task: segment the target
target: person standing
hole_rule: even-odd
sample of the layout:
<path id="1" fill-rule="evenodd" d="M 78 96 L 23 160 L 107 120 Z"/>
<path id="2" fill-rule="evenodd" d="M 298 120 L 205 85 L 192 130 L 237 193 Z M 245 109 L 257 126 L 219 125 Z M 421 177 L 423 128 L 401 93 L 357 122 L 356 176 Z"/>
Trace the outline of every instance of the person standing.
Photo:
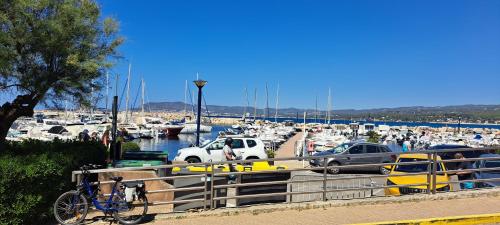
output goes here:
<path id="1" fill-rule="evenodd" d="M 230 172 L 236 172 L 236 170 L 233 165 L 230 161 L 231 161 L 235 160 L 236 156 L 232 148 L 233 139 L 229 137 L 225 140 L 224 148 L 223 146 L 223 152 L 227 161 L 229 161 L 228 164 L 228 165 Z M 234 184 L 236 179 L 236 176 L 233 174 L 232 173 L 229 177 L 229 184 Z"/>
<path id="2" fill-rule="evenodd" d="M 470 161 L 464 161 L 462 162 L 458 162 L 456 167 L 457 168 L 455 169 L 460 171 L 456 173 L 458 176 L 458 180 L 461 181 L 467 180 L 471 180 L 473 179 L 472 172 L 468 171 L 463 171 L 466 170 L 472 169 L 472 165 Z M 460 185 L 461 189 L 473 189 L 474 187 L 474 183 L 469 181 L 465 181 L 467 182 L 460 182 Z M 455 159 L 465 160 L 466 159 L 463 155 L 462 153 L 456 153 L 454 156 Z"/>
<path id="3" fill-rule="evenodd" d="M 103 134 L 101 140 L 102 144 L 106 146 L 108 148 L 109 148 L 110 140 L 110 133 L 109 129 L 106 129 Z"/>
<path id="4" fill-rule="evenodd" d="M 411 151 L 411 147 L 410 138 L 408 137 L 407 136 L 404 142 L 403 141 L 402 150 L 403 152 L 407 152 Z"/>

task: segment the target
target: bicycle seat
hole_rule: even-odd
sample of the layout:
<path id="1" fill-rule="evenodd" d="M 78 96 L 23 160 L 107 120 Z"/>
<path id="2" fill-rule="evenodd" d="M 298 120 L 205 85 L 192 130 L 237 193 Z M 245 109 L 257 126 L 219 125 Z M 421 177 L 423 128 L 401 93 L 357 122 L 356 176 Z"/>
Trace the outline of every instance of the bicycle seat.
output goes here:
<path id="1" fill-rule="evenodd" d="M 111 177 L 110 179 L 113 181 L 117 182 L 121 182 L 123 179 L 123 177 Z"/>

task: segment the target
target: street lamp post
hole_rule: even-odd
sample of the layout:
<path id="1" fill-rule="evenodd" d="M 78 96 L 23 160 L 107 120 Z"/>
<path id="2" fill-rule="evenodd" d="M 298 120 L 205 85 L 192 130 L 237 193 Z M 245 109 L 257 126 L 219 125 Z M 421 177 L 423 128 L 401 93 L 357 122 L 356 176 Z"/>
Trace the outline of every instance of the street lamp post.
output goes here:
<path id="1" fill-rule="evenodd" d="M 197 134 L 196 141 L 196 146 L 200 146 L 200 135 L 201 117 L 201 112 L 202 94 L 202 88 L 206 85 L 207 81 L 199 79 L 194 81 L 193 81 L 198 88 L 198 100 L 197 127 L 196 136 Z"/>

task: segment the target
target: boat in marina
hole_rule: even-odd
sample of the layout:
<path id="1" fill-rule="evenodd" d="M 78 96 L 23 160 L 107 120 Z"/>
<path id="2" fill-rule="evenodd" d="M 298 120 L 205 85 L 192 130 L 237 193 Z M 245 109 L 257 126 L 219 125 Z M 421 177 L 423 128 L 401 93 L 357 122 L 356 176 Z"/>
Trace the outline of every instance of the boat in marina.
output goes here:
<path id="1" fill-rule="evenodd" d="M 170 137 L 174 137 L 179 135 L 184 128 L 183 126 L 179 125 L 167 125 L 163 130 L 163 131 L 166 135 L 166 136 Z"/>

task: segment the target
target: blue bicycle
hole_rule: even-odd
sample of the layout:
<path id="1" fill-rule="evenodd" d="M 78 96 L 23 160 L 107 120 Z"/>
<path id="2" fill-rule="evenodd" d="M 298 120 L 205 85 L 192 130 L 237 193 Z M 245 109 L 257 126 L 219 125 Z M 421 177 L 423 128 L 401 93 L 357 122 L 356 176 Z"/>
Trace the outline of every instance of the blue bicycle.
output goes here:
<path id="1" fill-rule="evenodd" d="M 130 225 L 140 223 L 146 215 L 148 206 L 148 202 L 146 195 L 145 186 L 143 182 L 128 182 L 122 183 L 123 177 L 111 177 L 114 182 L 110 196 L 106 200 L 103 196 L 99 196 L 99 181 L 94 188 L 88 180 L 90 174 L 89 170 L 99 168 L 95 165 L 86 165 L 79 168 L 82 172 L 83 178 L 76 191 L 70 191 L 63 194 L 57 199 L 54 205 L 54 214 L 56 219 L 60 224 L 67 225 L 76 225 L 82 223 L 87 215 L 89 208 L 89 200 L 96 209 L 102 211 L 106 216 L 111 215 L 121 224 Z"/>

